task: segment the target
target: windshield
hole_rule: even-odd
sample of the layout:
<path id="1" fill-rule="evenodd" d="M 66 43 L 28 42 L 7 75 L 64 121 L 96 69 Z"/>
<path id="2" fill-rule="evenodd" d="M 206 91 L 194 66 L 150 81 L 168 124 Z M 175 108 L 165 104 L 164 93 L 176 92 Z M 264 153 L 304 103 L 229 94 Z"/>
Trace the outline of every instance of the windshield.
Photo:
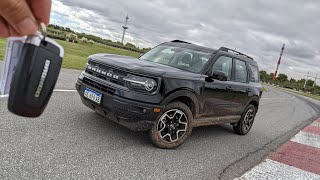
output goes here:
<path id="1" fill-rule="evenodd" d="M 210 59 L 211 55 L 210 53 L 203 52 L 185 48 L 165 45 L 161 45 L 151 50 L 139 58 L 142 60 L 150 61 L 156 63 L 167 65 L 173 67 L 192 72 L 197 73 L 199 73 Z"/>

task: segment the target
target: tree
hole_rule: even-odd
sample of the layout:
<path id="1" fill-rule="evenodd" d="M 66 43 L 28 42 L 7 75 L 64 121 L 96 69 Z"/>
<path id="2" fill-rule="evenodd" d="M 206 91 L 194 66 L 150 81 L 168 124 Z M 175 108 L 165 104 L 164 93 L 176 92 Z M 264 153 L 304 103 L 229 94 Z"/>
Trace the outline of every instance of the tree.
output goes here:
<path id="1" fill-rule="evenodd" d="M 285 74 L 279 74 L 277 78 L 278 81 L 281 82 L 287 82 L 288 80 L 288 76 Z"/>
<path id="2" fill-rule="evenodd" d="M 88 43 L 88 39 L 84 37 L 83 37 L 80 39 L 81 43 Z"/>
<path id="3" fill-rule="evenodd" d="M 304 84 L 306 80 L 307 79 L 301 79 L 296 82 L 299 84 Z"/>
<path id="4" fill-rule="evenodd" d="M 268 78 L 267 76 L 268 76 L 267 72 L 262 70 L 260 72 L 260 77 L 261 81 L 266 82 L 267 82 Z"/>
<path id="5" fill-rule="evenodd" d="M 294 79 L 292 78 L 288 81 L 291 83 L 295 83 L 298 82 Z"/>
<path id="6" fill-rule="evenodd" d="M 307 80 L 307 81 L 306 85 L 311 87 L 312 85 L 313 87 L 314 81 L 312 80 Z"/>
<path id="7" fill-rule="evenodd" d="M 134 48 L 135 48 L 137 47 L 133 44 L 129 42 L 128 43 L 127 41 L 126 46 Z"/>
<path id="8" fill-rule="evenodd" d="M 71 34 L 67 34 L 66 37 L 67 38 L 69 42 L 73 42 L 77 41 L 78 37 L 76 34 L 70 33 Z"/>

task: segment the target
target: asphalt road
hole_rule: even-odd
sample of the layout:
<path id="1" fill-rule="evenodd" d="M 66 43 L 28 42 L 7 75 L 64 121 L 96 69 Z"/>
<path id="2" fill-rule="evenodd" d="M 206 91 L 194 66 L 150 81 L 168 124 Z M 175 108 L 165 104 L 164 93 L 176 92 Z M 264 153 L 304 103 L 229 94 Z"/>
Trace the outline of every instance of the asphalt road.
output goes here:
<path id="1" fill-rule="evenodd" d="M 194 130 L 191 136 L 185 144 L 174 150 L 163 150 L 154 147 L 148 139 L 148 134 L 143 132 L 133 132 L 117 124 L 98 115 L 83 105 L 76 92 L 55 92 L 43 116 L 36 119 L 27 119 L 10 114 L 6 109 L 6 99 L 0 99 L 0 179 L 144 179 L 231 179 L 240 175 L 260 161 L 266 155 L 292 136 L 318 115 L 314 105 L 303 99 L 270 87 L 268 92 L 264 94 L 255 123 L 250 133 L 245 136 L 240 136 L 233 133 L 232 127 L 227 125 L 223 126 L 202 127 Z M 71 70 L 63 70 L 56 89 L 74 89 L 74 83 L 81 71 Z"/>

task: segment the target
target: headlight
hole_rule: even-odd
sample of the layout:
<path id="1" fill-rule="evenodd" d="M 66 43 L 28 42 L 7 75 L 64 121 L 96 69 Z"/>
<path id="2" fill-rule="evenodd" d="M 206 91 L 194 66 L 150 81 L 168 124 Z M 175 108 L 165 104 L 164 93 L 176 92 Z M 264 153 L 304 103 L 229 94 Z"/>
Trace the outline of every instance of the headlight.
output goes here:
<path id="1" fill-rule="evenodd" d="M 129 88 L 138 91 L 151 92 L 155 90 L 157 88 L 157 84 L 155 80 L 148 78 L 137 76 L 131 75 L 129 75 L 122 80 L 125 80 L 127 83 Z"/>
<path id="2" fill-rule="evenodd" d="M 85 76 L 83 71 L 79 76 L 79 79 L 82 80 L 83 80 L 83 79 Z"/>

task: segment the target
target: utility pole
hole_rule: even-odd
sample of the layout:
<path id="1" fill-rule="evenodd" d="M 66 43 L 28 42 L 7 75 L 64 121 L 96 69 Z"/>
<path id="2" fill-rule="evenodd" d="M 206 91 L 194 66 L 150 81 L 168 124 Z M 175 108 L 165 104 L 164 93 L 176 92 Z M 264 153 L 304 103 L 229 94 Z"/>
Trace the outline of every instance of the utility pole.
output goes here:
<path id="1" fill-rule="evenodd" d="M 310 73 L 309 71 L 304 85 L 304 90 L 306 88 L 307 80 L 308 82 L 309 74 Z"/>
<path id="2" fill-rule="evenodd" d="M 128 25 L 128 21 L 129 19 L 128 14 L 127 14 L 125 22 L 125 25 L 121 27 L 123 27 L 123 32 L 122 39 L 121 43 L 123 44 L 124 43 L 124 39 L 125 37 L 126 31 L 128 28 L 127 23 Z"/>
<path id="3" fill-rule="evenodd" d="M 318 79 L 318 74 L 317 72 L 314 82 L 313 87 L 315 87 L 317 79 Z"/>
<path id="4" fill-rule="evenodd" d="M 281 59 L 285 49 L 285 45 L 284 43 L 281 49 L 280 56 L 278 61 L 276 70 L 274 74 L 274 78 L 273 76 L 274 82 L 276 80 L 279 67 L 281 63 Z"/>

